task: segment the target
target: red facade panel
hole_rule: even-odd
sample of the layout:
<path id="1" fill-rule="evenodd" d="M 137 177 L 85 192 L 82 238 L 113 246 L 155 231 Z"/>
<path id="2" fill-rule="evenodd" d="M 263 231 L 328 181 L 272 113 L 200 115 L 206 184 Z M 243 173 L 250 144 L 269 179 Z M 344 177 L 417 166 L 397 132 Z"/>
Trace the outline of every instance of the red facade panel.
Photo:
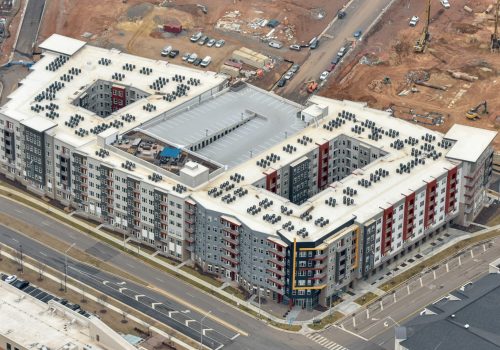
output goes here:
<path id="1" fill-rule="evenodd" d="M 425 213 L 424 216 L 424 228 L 426 229 L 436 220 L 434 220 L 436 205 L 436 194 L 437 180 L 434 180 L 428 183 L 427 182 L 426 191 Z"/>
<path id="2" fill-rule="evenodd" d="M 384 210 L 382 224 L 382 228 L 381 251 L 381 255 L 384 256 L 390 249 L 392 240 L 393 214 L 393 208 L 392 206 Z"/>
<path id="3" fill-rule="evenodd" d="M 458 168 L 456 167 L 448 171 L 447 178 L 446 190 L 445 209 L 445 213 L 448 214 L 452 211 L 453 211 L 455 203 L 455 194 L 457 190 L 457 178 Z"/>
<path id="4" fill-rule="evenodd" d="M 413 232 L 414 224 L 415 199 L 415 193 L 413 193 L 405 197 L 404 219 L 403 222 L 403 241 L 405 241 L 410 237 Z"/>
<path id="5" fill-rule="evenodd" d="M 111 100 L 112 98 L 111 105 L 111 111 L 115 111 L 124 107 L 126 104 L 125 88 L 120 86 L 112 86 L 111 91 Z"/>
<path id="6" fill-rule="evenodd" d="M 277 192 L 277 171 L 274 171 L 274 172 L 267 174 L 266 175 L 266 188 L 267 190 L 272 192 L 275 193 Z"/>
<path id="7" fill-rule="evenodd" d="M 329 147 L 329 143 L 327 142 L 319 146 L 318 163 L 318 172 L 317 185 L 319 190 L 323 190 L 328 184 L 328 161 Z"/>

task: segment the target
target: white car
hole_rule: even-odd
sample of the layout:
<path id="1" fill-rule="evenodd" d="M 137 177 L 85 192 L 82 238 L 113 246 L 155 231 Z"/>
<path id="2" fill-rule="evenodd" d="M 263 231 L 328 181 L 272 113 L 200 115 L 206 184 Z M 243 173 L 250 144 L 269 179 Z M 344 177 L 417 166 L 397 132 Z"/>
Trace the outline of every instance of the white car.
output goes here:
<path id="1" fill-rule="evenodd" d="M 276 41 L 272 41 L 268 43 L 269 46 L 277 49 L 281 49 L 283 45 L 280 42 Z"/>
<path id="2" fill-rule="evenodd" d="M 168 56 L 169 54 L 172 50 L 172 46 L 167 46 L 163 48 L 161 52 L 161 56 L 164 57 Z"/>
<path id="3" fill-rule="evenodd" d="M 191 53 L 188 52 L 186 53 L 182 56 L 182 60 L 185 61 L 187 61 L 191 54 Z"/>
<path id="4" fill-rule="evenodd" d="M 188 63 L 193 63 L 198 57 L 199 56 L 195 53 L 191 54 L 187 60 Z"/>
<path id="5" fill-rule="evenodd" d="M 319 79 L 323 81 L 326 80 L 329 75 L 329 72 L 327 71 L 323 71 L 320 76 Z"/>
<path id="6" fill-rule="evenodd" d="M 206 45 L 209 47 L 211 47 L 215 45 L 216 41 L 215 39 L 210 39 L 207 43 Z"/>
<path id="7" fill-rule="evenodd" d="M 5 280 L 5 282 L 11 284 L 13 283 L 17 280 L 17 276 L 15 275 L 12 275 L 8 276 Z"/>
<path id="8" fill-rule="evenodd" d="M 284 75 L 284 79 L 289 80 L 293 77 L 294 73 L 295 72 L 289 71 Z"/>
<path id="9" fill-rule="evenodd" d="M 443 7 L 447 9 L 450 8 L 450 5 L 448 0 L 440 0 L 441 3 Z"/>
<path id="10" fill-rule="evenodd" d="M 418 16 L 413 16 L 410 20 L 409 22 L 409 26 L 414 27 L 418 24 L 419 20 L 419 17 Z"/>
<path id="11" fill-rule="evenodd" d="M 219 48 L 223 46 L 224 46 L 225 42 L 225 40 L 221 39 L 219 40 L 215 43 L 215 47 Z"/>

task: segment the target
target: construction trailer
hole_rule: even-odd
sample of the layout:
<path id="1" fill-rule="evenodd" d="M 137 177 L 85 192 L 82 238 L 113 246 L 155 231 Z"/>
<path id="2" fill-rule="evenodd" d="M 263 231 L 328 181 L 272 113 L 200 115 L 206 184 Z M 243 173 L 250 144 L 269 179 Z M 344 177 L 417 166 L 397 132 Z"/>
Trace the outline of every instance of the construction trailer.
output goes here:
<path id="1" fill-rule="evenodd" d="M 420 36 L 420 37 L 416 42 L 414 47 L 414 51 L 417 53 L 423 53 L 425 50 L 427 46 L 430 36 L 429 30 L 430 18 L 430 0 L 427 0 L 426 12 L 425 17 L 424 27 Z"/>

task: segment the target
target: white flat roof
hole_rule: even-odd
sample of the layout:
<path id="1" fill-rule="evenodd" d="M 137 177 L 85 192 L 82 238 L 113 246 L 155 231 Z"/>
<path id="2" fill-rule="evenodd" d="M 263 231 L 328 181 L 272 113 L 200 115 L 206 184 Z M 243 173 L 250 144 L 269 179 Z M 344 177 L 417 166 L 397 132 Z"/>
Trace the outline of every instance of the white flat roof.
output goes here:
<path id="1" fill-rule="evenodd" d="M 39 45 L 39 48 L 50 51 L 71 56 L 79 50 L 86 45 L 86 42 L 57 34 L 52 34 L 51 36 Z"/>
<path id="2" fill-rule="evenodd" d="M 497 132 L 495 131 L 477 128 L 459 124 L 455 124 L 445 135 L 443 138 L 456 141 L 456 142 L 448 153 L 446 157 L 470 162 L 476 162 L 489 144 L 493 141 L 497 134 Z"/>
<path id="3" fill-rule="evenodd" d="M 32 118 L 28 119 L 22 121 L 22 124 L 34 130 L 39 132 L 43 132 L 56 126 L 58 124 L 49 119 L 37 116 Z"/>
<path id="4" fill-rule="evenodd" d="M 99 343 L 92 339 L 88 327 L 82 325 L 78 322 L 74 322 L 68 317 L 64 317 L 61 313 L 52 312 L 49 305 L 31 297 L 0 280 L 0 335 L 4 335 L 9 339 L 26 349 L 37 348 L 36 345 L 43 345 L 50 349 L 62 349 L 67 343 L 72 343 L 80 349 L 85 345 L 91 345 L 93 350 L 106 350 Z"/>

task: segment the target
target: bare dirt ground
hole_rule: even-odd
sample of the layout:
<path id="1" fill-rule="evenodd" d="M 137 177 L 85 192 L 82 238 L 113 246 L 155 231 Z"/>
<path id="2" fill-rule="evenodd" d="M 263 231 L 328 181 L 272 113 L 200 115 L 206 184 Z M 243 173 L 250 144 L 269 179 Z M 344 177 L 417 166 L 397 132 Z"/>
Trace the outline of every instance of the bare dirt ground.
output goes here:
<path id="1" fill-rule="evenodd" d="M 25 7 L 26 2 L 21 0 L 13 4 L 17 5 L 6 15 L 2 15 L 1 17 L 6 19 L 8 24 L 8 28 L 9 36 L 0 42 L 0 65 L 7 63 L 9 58 L 11 54 L 14 50 L 14 46 L 17 32 L 21 22 L 21 9 Z"/>
<path id="2" fill-rule="evenodd" d="M 425 54 L 417 54 L 413 52 L 413 46 L 423 27 L 424 9 L 424 1 L 401 0 L 394 5 L 364 43 L 364 49 L 346 66 L 336 79 L 331 81 L 321 94 L 333 98 L 365 101 L 372 107 L 385 109 L 392 106 L 397 117 L 411 120 L 410 109 L 421 115 L 433 112 L 443 114 L 444 124 L 435 126 L 426 126 L 444 132 L 457 123 L 497 130 L 500 128 L 500 94 L 498 94 L 500 63 L 500 53 L 491 53 L 489 49 L 490 37 L 493 30 L 493 13 L 488 14 L 484 13 L 493 0 L 454 0 L 451 9 L 446 10 L 436 1 L 432 1 L 430 32 L 431 41 Z M 484 100 L 488 102 L 489 113 L 482 116 L 480 120 L 470 121 L 465 118 L 465 113 Z M 412 80 L 414 76 L 426 77 L 428 83 L 445 87 L 445 91 L 413 84 Z M 456 79 L 451 76 L 450 71 L 463 72 L 479 78 L 472 82 Z M 416 28 L 408 27 L 408 21 L 414 14 L 422 18 Z M 475 13 L 471 14 L 463 9 L 464 4 L 471 7 Z M 496 149 L 500 149 L 500 136 L 496 136 L 495 145 Z M 359 63 L 363 56 L 368 58 L 363 64 Z M 390 83 L 384 82 L 385 77 L 390 78 Z M 407 96 L 398 96 L 402 91 Z"/>
<path id="3" fill-rule="evenodd" d="M 195 52 L 200 56 L 210 55 L 213 60 L 209 70 L 217 70 L 235 49 L 245 46 L 276 58 L 300 62 L 306 58 L 306 50 L 299 52 L 289 50 L 288 46 L 295 43 L 306 43 L 313 37 L 320 34 L 348 0 L 260 0 L 245 1 L 239 0 L 213 0 L 204 2 L 197 0 L 143 1 L 131 0 L 127 2 L 106 0 L 48 0 L 48 5 L 40 35 L 40 41 L 55 32 L 88 41 L 101 47 L 114 47 L 131 53 L 156 59 L 162 59 L 159 53 L 164 46 L 171 45 L 182 52 Z M 281 50 L 271 48 L 259 39 L 272 29 L 251 24 L 260 19 L 276 19 L 281 22 L 272 36 L 285 45 Z M 189 36 L 197 31 L 201 31 L 210 37 L 227 41 L 223 48 L 200 46 L 189 41 Z M 169 20 L 175 20 L 181 23 L 184 30 L 179 34 L 164 33 L 161 29 L 162 25 Z M 205 15 L 196 4 L 205 3 L 208 7 L 208 11 Z M 178 64 L 185 64 L 178 56 L 172 62 Z M 92 34 L 88 39 L 81 36 L 87 32 Z"/>

